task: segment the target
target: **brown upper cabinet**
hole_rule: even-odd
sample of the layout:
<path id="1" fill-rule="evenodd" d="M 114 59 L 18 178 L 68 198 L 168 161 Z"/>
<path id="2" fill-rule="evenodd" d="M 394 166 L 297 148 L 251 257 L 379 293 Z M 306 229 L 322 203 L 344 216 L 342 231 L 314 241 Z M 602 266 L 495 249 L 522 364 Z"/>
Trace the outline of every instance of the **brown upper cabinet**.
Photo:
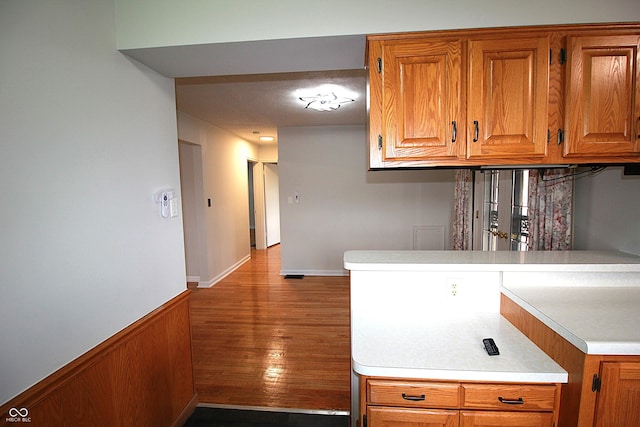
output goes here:
<path id="1" fill-rule="evenodd" d="M 624 163 L 640 162 L 640 54 L 640 24 L 556 26 L 427 32 L 368 36 L 367 59 L 369 71 L 369 168 L 409 167 Z"/>
<path id="2" fill-rule="evenodd" d="M 584 36 L 569 36 L 567 41 L 568 49 L 566 127 L 564 154 L 567 158 L 575 156 L 602 156 L 631 155 L 640 153 L 640 87 L 638 83 L 640 76 L 640 59 L 638 53 L 640 46 L 640 35 L 586 35 Z"/>
<path id="3" fill-rule="evenodd" d="M 469 78 L 467 96 L 468 113 L 467 134 L 468 134 L 466 155 L 467 159 L 501 159 L 540 158 L 546 156 L 549 79 L 549 36 L 529 37 L 514 36 L 507 39 L 469 40 Z"/>
<path id="4" fill-rule="evenodd" d="M 384 143 L 384 158 L 395 160 L 418 160 L 426 157 L 436 159 L 458 158 L 458 146 L 465 139 L 458 137 L 458 127 L 461 123 L 461 106 L 460 101 L 462 86 L 461 58 L 462 60 L 461 42 L 457 40 L 427 40 L 419 40 L 391 42 L 385 45 L 383 55 L 379 66 L 384 70 L 382 133 L 382 143 Z"/>

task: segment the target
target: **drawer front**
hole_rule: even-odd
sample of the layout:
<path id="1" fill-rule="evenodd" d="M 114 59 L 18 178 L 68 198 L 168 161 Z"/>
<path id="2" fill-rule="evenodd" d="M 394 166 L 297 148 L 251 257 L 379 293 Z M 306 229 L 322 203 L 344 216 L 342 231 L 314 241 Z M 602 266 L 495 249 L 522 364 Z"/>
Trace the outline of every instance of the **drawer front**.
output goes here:
<path id="1" fill-rule="evenodd" d="M 462 407 L 466 408 L 487 409 L 496 409 L 514 411 L 523 410 L 554 411 L 556 400 L 557 385 L 518 385 L 496 384 L 462 384 Z"/>
<path id="2" fill-rule="evenodd" d="M 459 406 L 460 385 L 456 383 L 420 382 L 386 381 L 384 380 L 367 380 L 367 400 L 369 404 L 392 406 L 434 408 L 455 408 Z"/>

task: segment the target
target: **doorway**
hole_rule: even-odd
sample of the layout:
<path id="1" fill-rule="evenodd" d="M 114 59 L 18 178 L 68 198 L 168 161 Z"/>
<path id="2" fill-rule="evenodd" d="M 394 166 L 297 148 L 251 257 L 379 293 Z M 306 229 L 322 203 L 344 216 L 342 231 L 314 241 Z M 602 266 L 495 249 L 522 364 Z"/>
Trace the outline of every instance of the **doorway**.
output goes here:
<path id="1" fill-rule="evenodd" d="M 255 160 L 247 160 L 247 167 L 248 196 L 249 204 L 249 231 L 251 246 L 259 251 L 280 243 L 280 223 L 278 166 L 276 162 L 270 163 L 262 163 Z"/>
<path id="2" fill-rule="evenodd" d="M 525 169 L 496 169 L 492 170 L 485 170 L 475 174 L 474 187 L 474 225 L 473 250 L 497 251 L 508 250 L 515 251 L 528 251 L 529 222 L 528 199 L 529 170 Z"/>
<path id="3" fill-rule="evenodd" d="M 254 170 L 257 162 L 249 160 L 247 164 L 248 182 L 249 215 L 249 222 L 250 244 L 251 249 L 256 247 L 256 216 L 255 201 Z"/>
<path id="4" fill-rule="evenodd" d="M 266 242 L 266 246 L 269 247 L 280 243 L 280 221 L 279 198 L 279 184 L 278 167 L 277 163 L 264 163 L 264 186 L 265 208 Z"/>
<path id="5" fill-rule="evenodd" d="M 206 235 L 202 232 L 205 228 L 204 201 L 204 187 L 202 163 L 202 146 L 179 140 L 179 154 L 180 176 L 182 203 L 182 215 L 185 250 L 185 262 L 187 277 L 187 283 L 199 283 L 202 279 L 207 277 L 207 250 Z"/>

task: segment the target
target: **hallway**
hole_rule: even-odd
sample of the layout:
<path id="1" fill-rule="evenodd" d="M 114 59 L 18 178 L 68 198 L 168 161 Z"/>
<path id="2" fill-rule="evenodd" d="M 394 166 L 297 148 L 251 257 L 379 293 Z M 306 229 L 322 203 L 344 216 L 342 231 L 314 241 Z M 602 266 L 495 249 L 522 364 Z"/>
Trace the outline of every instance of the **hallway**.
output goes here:
<path id="1" fill-rule="evenodd" d="M 191 325 L 195 384 L 200 404 L 277 409 L 293 409 L 309 411 L 349 411 L 350 399 L 349 277 L 305 277 L 301 279 L 286 279 L 280 275 L 280 245 L 268 249 L 251 252 L 251 260 L 211 288 L 191 290 Z"/>

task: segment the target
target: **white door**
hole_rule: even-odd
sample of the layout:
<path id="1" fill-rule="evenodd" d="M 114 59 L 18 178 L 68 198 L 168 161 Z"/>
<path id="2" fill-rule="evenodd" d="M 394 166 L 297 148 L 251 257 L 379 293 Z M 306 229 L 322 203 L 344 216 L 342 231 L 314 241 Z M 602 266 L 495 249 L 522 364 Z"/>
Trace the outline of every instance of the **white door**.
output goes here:
<path id="1" fill-rule="evenodd" d="M 280 225 L 279 202 L 279 190 L 278 165 L 274 163 L 266 163 L 264 169 L 265 212 L 266 234 L 267 247 L 280 243 Z"/>

